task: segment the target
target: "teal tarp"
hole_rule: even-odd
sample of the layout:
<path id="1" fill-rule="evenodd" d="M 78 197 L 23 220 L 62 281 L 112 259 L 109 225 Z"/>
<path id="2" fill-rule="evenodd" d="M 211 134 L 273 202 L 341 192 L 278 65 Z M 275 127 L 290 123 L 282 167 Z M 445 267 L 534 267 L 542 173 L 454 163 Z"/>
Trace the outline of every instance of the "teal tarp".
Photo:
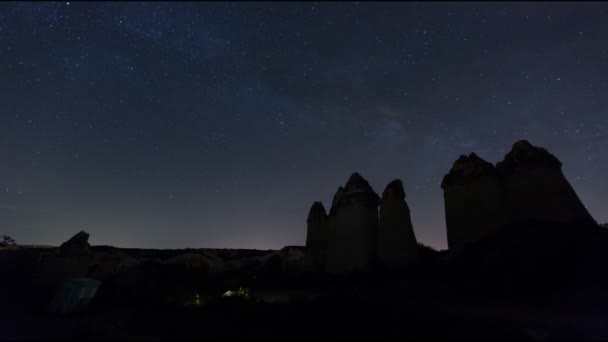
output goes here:
<path id="1" fill-rule="evenodd" d="M 85 310 L 91 300 L 95 295 L 100 285 L 99 281 L 93 279 L 83 278 L 74 278 L 63 283 L 56 292 L 50 304 L 49 309 L 50 313 L 70 313 Z"/>

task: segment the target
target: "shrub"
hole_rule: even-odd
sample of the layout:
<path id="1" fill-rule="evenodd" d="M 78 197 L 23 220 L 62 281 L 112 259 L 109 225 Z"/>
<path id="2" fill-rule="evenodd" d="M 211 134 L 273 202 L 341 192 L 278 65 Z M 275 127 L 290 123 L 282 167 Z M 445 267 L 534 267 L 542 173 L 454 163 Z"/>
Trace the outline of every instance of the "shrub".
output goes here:
<path id="1" fill-rule="evenodd" d="M 14 239 L 7 235 L 3 235 L 1 236 L 0 247 L 12 247 L 17 245 Z"/>

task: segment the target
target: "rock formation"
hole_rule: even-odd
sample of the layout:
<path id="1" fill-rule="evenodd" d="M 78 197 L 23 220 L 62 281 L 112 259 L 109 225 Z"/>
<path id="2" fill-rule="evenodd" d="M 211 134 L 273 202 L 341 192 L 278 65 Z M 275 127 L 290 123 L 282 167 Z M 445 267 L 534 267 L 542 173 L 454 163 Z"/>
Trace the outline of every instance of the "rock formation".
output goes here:
<path id="1" fill-rule="evenodd" d="M 326 260 L 326 271 L 333 273 L 340 273 L 357 270 L 366 272 L 372 268 L 377 258 L 378 210 L 380 199 L 366 180 L 357 173 L 353 173 L 344 188 L 339 188 L 335 196 L 330 210 L 328 242 Z"/>
<path id="2" fill-rule="evenodd" d="M 525 140 L 520 140 L 513 145 L 511 151 L 507 154 L 502 162 L 497 163 L 496 167 L 504 186 L 511 213 L 511 220 L 516 221 L 538 221 L 555 222 L 569 224 L 596 224 L 561 171 L 562 163 L 545 149 L 534 146 Z"/>
<path id="3" fill-rule="evenodd" d="M 132 257 L 120 249 L 116 248 L 108 248 L 105 250 L 97 251 L 93 251 L 93 256 L 88 265 L 86 277 L 101 280 L 105 279 L 121 272 L 128 272 L 128 270 L 136 266 L 138 262 L 137 259 Z"/>
<path id="4" fill-rule="evenodd" d="M 384 266 L 390 269 L 400 269 L 404 268 L 417 259 L 418 253 L 418 246 L 411 221 L 409 208 L 405 200 L 405 194 L 401 180 L 397 179 L 388 184 L 383 193 L 379 211 L 378 254 L 378 261 Z"/>
<path id="5" fill-rule="evenodd" d="M 57 249 L 46 255 L 41 255 L 36 264 L 35 270 L 32 271 L 32 277 L 35 282 L 46 288 L 51 289 L 55 288 L 64 281 L 70 278 L 79 278 L 86 277 L 94 258 L 94 254 L 91 247 L 88 242 L 89 234 L 83 231 L 81 231 L 62 244 Z"/>
<path id="6" fill-rule="evenodd" d="M 62 244 L 59 248 L 60 255 L 65 256 L 74 257 L 88 255 L 91 253 L 91 247 L 88 242 L 89 234 L 83 231 L 81 231 L 75 235 L 67 241 Z"/>
<path id="7" fill-rule="evenodd" d="M 462 156 L 456 161 L 448 174 L 444 177 L 441 186 L 444 191 L 444 197 L 448 247 L 451 252 L 459 252 L 469 243 L 476 241 L 493 232 L 497 231 L 507 223 L 507 215 L 504 191 L 494 165 L 478 157 L 474 152 L 467 156 Z"/>
<path id="8" fill-rule="evenodd" d="M 325 209 L 321 202 L 314 202 L 309 212 L 307 220 L 307 236 L 306 240 L 307 254 L 307 263 L 313 271 L 320 271 L 324 270 L 326 247 L 327 249 L 328 229 L 327 215 Z"/>
<path id="9" fill-rule="evenodd" d="M 290 273 L 293 274 L 297 274 L 301 272 L 306 261 L 308 254 L 306 250 L 300 246 L 285 246 L 277 253 L 281 258 L 281 271 L 286 274 Z M 322 267 L 322 264 L 317 266 Z"/>
<path id="10" fill-rule="evenodd" d="M 574 224 L 595 225 L 595 220 L 591 217 L 562 173 L 560 161 L 546 150 L 532 145 L 527 140 L 520 140 L 515 143 L 502 162 L 497 163 L 496 167 L 480 158 L 473 153 L 468 156 L 461 156 L 454 164 L 451 170 L 444 178 L 441 186 L 444 192 L 446 222 L 449 248 L 451 252 L 459 253 L 465 246 L 499 230 L 505 226 L 528 221 L 538 221 Z"/>
<path id="11" fill-rule="evenodd" d="M 344 194 L 344 189 L 341 185 L 337 190 L 333 198 L 331 208 L 330 206 L 330 211 L 329 215 L 334 215 L 337 207 L 338 202 L 340 201 Z"/>

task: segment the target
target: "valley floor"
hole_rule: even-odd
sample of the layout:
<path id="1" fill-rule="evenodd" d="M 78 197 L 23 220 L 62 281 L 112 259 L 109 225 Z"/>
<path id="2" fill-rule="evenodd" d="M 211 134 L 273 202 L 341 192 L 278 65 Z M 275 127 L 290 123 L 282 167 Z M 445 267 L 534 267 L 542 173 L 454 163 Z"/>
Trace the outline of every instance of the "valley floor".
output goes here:
<path id="1" fill-rule="evenodd" d="M 57 316 L 40 313 L 11 315 L 4 311 L 2 321 L 6 323 L 2 333 L 2 339 L 120 339 L 134 340 L 228 338 L 251 339 L 295 339 L 300 338 L 369 339 L 405 337 L 453 339 L 508 339 L 581 338 L 608 339 L 607 315 L 566 313 L 519 307 L 503 303 L 459 305 L 417 300 L 408 304 L 400 302 L 387 303 L 359 302 L 352 298 L 335 298 L 329 301 L 299 302 L 287 304 L 243 303 L 216 303 L 195 308 L 171 309 L 124 309 L 113 311 L 92 311 L 79 315 Z"/>

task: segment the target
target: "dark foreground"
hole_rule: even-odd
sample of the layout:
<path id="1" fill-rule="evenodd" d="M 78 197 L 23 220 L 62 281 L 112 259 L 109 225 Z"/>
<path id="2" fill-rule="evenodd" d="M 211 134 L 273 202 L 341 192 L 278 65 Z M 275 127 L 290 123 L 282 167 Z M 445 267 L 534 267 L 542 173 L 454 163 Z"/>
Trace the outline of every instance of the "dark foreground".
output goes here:
<path id="1" fill-rule="evenodd" d="M 0 319 L 3 323 L 2 339 L 107 339 L 111 340 L 236 339 L 259 340 L 328 339 L 369 340 L 407 338 L 430 339 L 522 339 L 526 340 L 559 339 L 608 339 L 608 317 L 605 307 L 606 300 L 594 300 L 593 290 L 582 293 L 561 292 L 550 295 L 521 295 L 489 293 L 477 295 L 462 288 L 447 289 L 448 284 L 388 280 L 374 285 L 359 283 L 352 286 L 356 291 L 346 290 L 339 292 L 342 284 L 321 297 L 313 300 L 293 300 L 282 303 L 269 303 L 232 299 L 224 299 L 191 306 L 160 305 L 151 298 L 149 303 L 135 305 L 109 305 L 100 299 L 92 303 L 88 310 L 79 314 L 53 315 L 32 308 L 8 312 L 3 309 Z"/>
<path id="2" fill-rule="evenodd" d="M 608 339 L 608 274 L 604 265 L 608 257 L 608 231 L 604 229 L 577 230 L 572 235 L 573 227 L 522 226 L 511 235 L 495 237 L 482 242 L 458 258 L 445 258 L 443 253 L 422 249 L 420 261 L 406 272 L 393 273 L 384 271 L 343 276 L 298 272 L 285 263 L 288 257 L 261 252 L 247 251 L 217 253 L 227 263 L 240 260 L 237 268 L 212 272 L 211 263 L 198 265 L 191 263 L 209 251 L 187 250 L 189 257 L 175 259 L 175 255 L 187 255 L 182 251 L 135 251 L 96 247 L 89 256 L 60 256 L 55 250 L 19 249 L 0 253 L 0 263 L 3 278 L 0 284 L 0 340 L 47 339 L 167 340 L 182 339 L 321 339 L 398 339 L 407 338 L 430 339 Z M 101 280 L 101 286 L 85 312 L 71 314 L 49 314 L 46 309 L 56 286 L 67 278 L 84 276 Z M 251 288 L 249 298 L 223 298 L 223 291 L 240 286 Z M 194 292 L 207 295 L 198 305 L 192 301 Z M 268 303 L 268 298 L 279 298 L 287 291 L 293 295 L 282 297 L 280 302 Z M 138 261 L 122 268 L 115 266 L 132 259 Z"/>
<path id="3" fill-rule="evenodd" d="M 190 309 L 156 310 L 123 309 L 115 312 L 90 312 L 76 315 L 56 316 L 44 314 L 3 316 L 3 339 L 123 339 L 131 340 L 231 338 L 248 339 L 314 339 L 329 338 L 350 339 L 405 338 L 476 339 L 524 339 L 567 338 L 608 339 L 607 317 L 600 315 L 573 315 L 503 306 L 488 307 L 474 306 L 457 308 L 426 303 L 412 303 L 408 305 L 389 305 L 367 304 L 344 298 L 322 303 L 318 302 L 281 304 L 225 303 Z"/>

